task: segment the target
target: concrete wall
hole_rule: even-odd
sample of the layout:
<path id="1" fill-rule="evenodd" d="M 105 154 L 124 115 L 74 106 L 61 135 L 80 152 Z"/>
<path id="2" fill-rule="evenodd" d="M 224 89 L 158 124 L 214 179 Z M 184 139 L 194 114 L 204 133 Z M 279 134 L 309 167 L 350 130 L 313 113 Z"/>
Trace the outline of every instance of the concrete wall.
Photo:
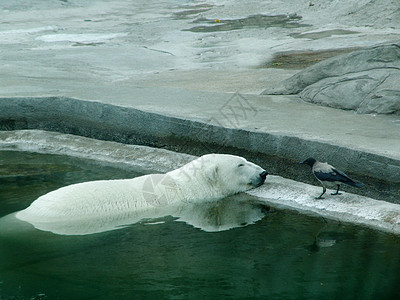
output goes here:
<path id="1" fill-rule="evenodd" d="M 361 189 L 346 187 L 345 190 L 377 199 L 398 203 L 400 198 L 400 161 L 379 155 L 315 141 L 306 140 L 291 136 L 277 135 L 255 131 L 222 127 L 192 120 L 167 116 L 126 107 L 117 106 L 91 101 L 85 101 L 62 97 L 27 98 L 0 98 L 0 130 L 37 129 L 67 133 L 105 140 L 117 141 L 123 143 L 145 145 L 198 155 L 213 152 L 238 154 L 245 157 L 263 166 L 271 173 L 296 180 L 314 184 L 318 184 L 316 180 L 312 177 L 308 168 L 298 165 L 303 158 L 302 153 L 311 153 L 317 151 L 325 154 L 328 161 L 333 164 L 343 165 L 343 161 L 336 161 L 342 157 L 346 157 L 346 173 L 365 183 L 368 187 Z"/>

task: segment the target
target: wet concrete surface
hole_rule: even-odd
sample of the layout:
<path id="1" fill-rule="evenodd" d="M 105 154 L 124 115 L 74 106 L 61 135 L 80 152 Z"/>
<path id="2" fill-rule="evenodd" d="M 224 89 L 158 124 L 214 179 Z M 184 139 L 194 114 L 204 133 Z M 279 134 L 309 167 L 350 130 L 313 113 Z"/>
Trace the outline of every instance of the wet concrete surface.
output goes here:
<path id="1" fill-rule="evenodd" d="M 347 48 L 345 49 L 336 49 L 313 51 L 309 52 L 305 51 L 293 51 L 277 53 L 265 66 L 267 68 L 292 69 L 300 70 L 310 66 L 319 62 L 325 59 L 336 56 L 342 54 L 352 52 L 360 48 Z"/>

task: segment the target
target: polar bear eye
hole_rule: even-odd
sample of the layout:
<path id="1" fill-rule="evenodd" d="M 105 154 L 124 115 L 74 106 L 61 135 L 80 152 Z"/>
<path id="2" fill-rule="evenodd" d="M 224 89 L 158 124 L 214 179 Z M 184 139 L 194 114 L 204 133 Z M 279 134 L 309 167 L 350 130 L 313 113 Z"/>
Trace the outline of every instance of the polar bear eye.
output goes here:
<path id="1" fill-rule="evenodd" d="M 241 163 L 237 166 L 239 167 L 243 167 L 244 165 L 245 164 Z"/>

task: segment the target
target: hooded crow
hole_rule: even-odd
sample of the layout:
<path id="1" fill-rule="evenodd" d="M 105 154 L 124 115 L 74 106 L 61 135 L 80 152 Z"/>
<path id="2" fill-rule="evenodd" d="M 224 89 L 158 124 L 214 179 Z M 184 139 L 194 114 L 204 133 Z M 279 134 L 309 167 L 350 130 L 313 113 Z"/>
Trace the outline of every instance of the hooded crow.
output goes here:
<path id="1" fill-rule="evenodd" d="M 340 195 L 339 190 L 342 183 L 359 188 L 364 186 L 364 184 L 358 181 L 352 179 L 344 173 L 337 169 L 327 163 L 323 163 L 318 161 L 313 158 L 309 158 L 304 161 L 300 164 L 306 164 L 310 166 L 314 175 L 319 181 L 323 185 L 323 190 L 322 194 L 315 199 L 323 199 L 322 197 L 326 191 L 326 184 L 333 183 L 337 185 L 337 189 L 336 192 L 330 195 Z"/>

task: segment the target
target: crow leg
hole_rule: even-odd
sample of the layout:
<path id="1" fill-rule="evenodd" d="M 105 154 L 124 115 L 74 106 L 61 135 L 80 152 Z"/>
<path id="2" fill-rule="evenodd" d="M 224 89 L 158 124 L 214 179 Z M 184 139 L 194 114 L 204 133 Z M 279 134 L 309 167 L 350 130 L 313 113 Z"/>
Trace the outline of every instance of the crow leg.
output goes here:
<path id="1" fill-rule="evenodd" d="M 340 186 L 338 183 L 337 187 L 337 191 L 336 192 L 331 194 L 332 195 L 340 195 L 343 193 L 339 193 Z"/>
<path id="2" fill-rule="evenodd" d="M 326 187 L 324 185 L 323 187 L 323 191 L 321 195 L 318 197 L 314 199 L 324 199 L 322 196 L 324 195 L 326 191 Z"/>

